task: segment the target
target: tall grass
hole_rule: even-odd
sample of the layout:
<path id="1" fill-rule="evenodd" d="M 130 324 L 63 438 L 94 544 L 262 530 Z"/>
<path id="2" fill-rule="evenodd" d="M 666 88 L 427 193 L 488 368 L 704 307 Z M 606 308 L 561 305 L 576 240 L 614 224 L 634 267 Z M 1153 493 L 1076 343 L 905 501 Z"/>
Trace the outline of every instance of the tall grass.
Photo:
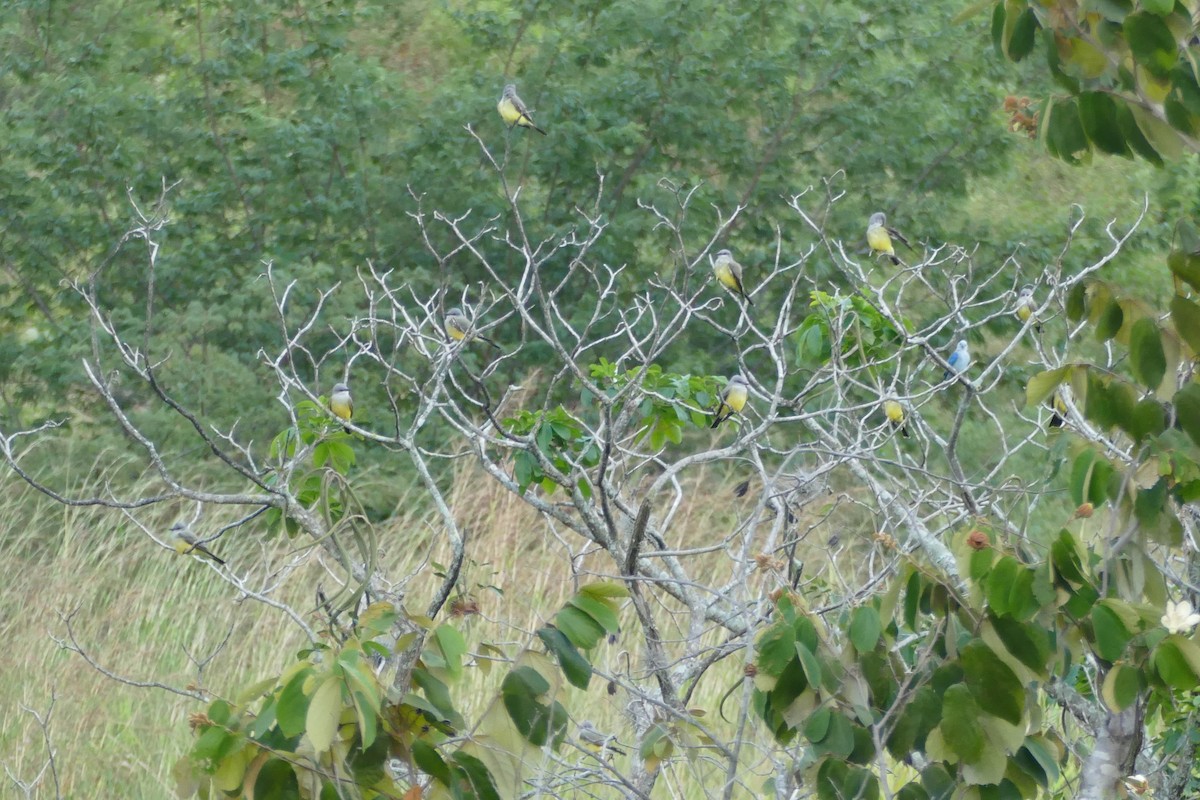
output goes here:
<path id="1" fill-rule="evenodd" d="M 63 794 L 68 797 L 164 798 L 172 795 L 171 767 L 193 742 L 186 718 L 202 704 L 161 689 L 129 686 L 109 678 L 55 642 L 66 638 L 66 615 L 79 644 L 97 664 L 123 677 L 178 687 L 199 686 L 216 696 L 233 696 L 241 686 L 284 669 L 307 640 L 279 610 L 243 598 L 200 558 L 181 557 L 155 543 L 121 513 L 105 508 L 64 508 L 11 475 L 0 478 L 0 549 L 8 575 L 0 599 L 0 763 L 19 779 L 30 780 L 46 762 L 47 750 L 35 721 L 21 706 L 43 711 L 56 698 L 50 730 Z M 477 601 L 480 613 L 458 622 L 472 644 L 492 642 L 513 655 L 532 642 L 531 634 L 584 582 L 616 574 L 610 557 L 568 531 L 552 529 L 523 502 L 466 463 L 451 478 L 448 496 L 456 521 L 469 532 L 468 559 L 460 586 Z M 439 581 L 435 565 L 449 562 L 440 520 L 418 490 L 411 490 L 397 501 L 395 514 L 377 529 L 383 571 L 392 579 L 405 580 L 406 606 L 422 614 Z M 211 545 L 240 573 L 261 578 L 298 561 L 273 596 L 320 623 L 313 611 L 315 586 L 335 584 L 316 550 L 279 536 L 269 539 L 261 528 L 235 531 Z M 688 559 L 694 580 L 727 581 L 730 562 L 720 542 L 737 539 L 737 511 L 747 512 L 754 499 L 734 500 L 722 475 L 708 473 L 693 477 L 717 492 L 690 492 L 673 526 L 677 547 L 716 546 L 714 551 Z M 588 693 L 571 697 L 571 712 L 629 740 L 622 714 L 623 693 L 611 698 L 598 678 Z M 621 639 L 596 655 L 598 670 L 645 679 L 637 620 L 626 613 Z M 120 461 L 109 458 L 56 482 L 77 495 L 101 495 Z M 454 694 L 470 715 L 492 700 L 503 670 L 492 670 L 488 677 L 469 676 Z M 690 705 L 709 709 L 737 679 L 743 665 L 737 657 L 709 675 Z M 660 601 L 655 610 L 668 640 L 685 638 L 691 621 L 670 601 Z M 190 508 L 175 507 L 137 513 L 151 530 L 163 530 Z M 683 788 L 699 779 L 705 768 L 679 763 L 663 778 Z M 236 518 L 232 509 L 226 519 L 206 515 L 202 526 L 212 529 Z M 48 775 L 37 797 L 53 797 Z M 145 478 L 133 491 L 155 489 L 153 481 Z M 721 639 L 713 629 L 703 637 L 709 645 Z M 761 589 L 764 594 L 776 585 L 764 575 Z M 14 785 L 6 779 L 0 796 L 8 796 Z M 195 663 L 213 655 L 200 671 Z"/>

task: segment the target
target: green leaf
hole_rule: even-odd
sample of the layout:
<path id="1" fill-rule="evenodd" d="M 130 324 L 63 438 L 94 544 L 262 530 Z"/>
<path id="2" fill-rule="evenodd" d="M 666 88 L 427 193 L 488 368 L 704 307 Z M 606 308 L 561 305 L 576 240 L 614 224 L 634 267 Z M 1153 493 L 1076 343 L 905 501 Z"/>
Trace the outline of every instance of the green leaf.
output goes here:
<path id="1" fill-rule="evenodd" d="M 1083 319 L 1087 312 L 1087 285 L 1084 281 L 1079 281 L 1072 286 L 1067 296 L 1066 305 L 1066 313 L 1069 320 L 1073 322 L 1078 322 Z"/>
<path id="2" fill-rule="evenodd" d="M 256 800 L 296 800 L 301 797 L 296 774 L 291 763 L 281 758 L 271 758 L 260 769 L 255 780 L 252 795 Z"/>
<path id="3" fill-rule="evenodd" d="M 315 751 L 319 755 L 328 750 L 336 733 L 342 709 L 342 681 L 334 675 L 328 675 L 316 690 L 313 695 L 306 714 L 306 731 Z"/>
<path id="4" fill-rule="evenodd" d="M 1124 313 L 1117 298 L 1111 298 L 1096 323 L 1095 336 L 1097 340 L 1103 342 L 1112 339 L 1120 330 L 1124 321 Z"/>
<path id="5" fill-rule="evenodd" d="M 877 610 L 870 606 L 861 606 L 852 611 L 849 633 L 850 639 L 856 650 L 861 653 L 873 650 L 878 642 L 882 629 L 881 621 Z"/>
<path id="6" fill-rule="evenodd" d="M 998 56 L 1005 57 L 1004 46 L 1004 34 L 1006 18 L 1004 2 L 997 2 L 993 11 L 990 30 L 993 46 L 995 51 Z"/>
<path id="7" fill-rule="evenodd" d="M 1125 141 L 1137 155 L 1156 166 L 1162 166 L 1164 160 L 1143 133 L 1134 116 L 1128 103 L 1123 100 L 1118 100 L 1116 107 L 1116 118 Z"/>
<path id="8" fill-rule="evenodd" d="M 1126 143 L 1117 118 L 1116 105 L 1110 94 L 1102 92 L 1084 92 L 1079 95 L 1079 107 L 1081 123 L 1088 138 L 1101 151 L 1112 155 L 1127 156 L 1131 154 Z"/>
<path id="9" fill-rule="evenodd" d="M 921 770 L 921 782 L 928 792 L 930 800 L 950 800 L 957 787 L 957 780 L 952 777 L 941 763 L 934 763 Z"/>
<path id="10" fill-rule="evenodd" d="M 602 600 L 606 598 L 615 599 L 625 598 L 629 596 L 628 588 L 624 584 L 608 581 L 600 581 L 587 584 L 580 588 L 580 594 L 585 595 Z"/>
<path id="11" fill-rule="evenodd" d="M 911 783 L 903 785 L 896 793 L 895 796 L 896 800 L 929 800 L 929 796 L 925 789 L 918 783 Z"/>
<path id="12" fill-rule="evenodd" d="M 1171 301 L 1170 307 L 1172 322 L 1180 335 L 1194 354 L 1200 354 L 1200 305 L 1180 295 L 1175 295 Z"/>
<path id="13" fill-rule="evenodd" d="M 1090 146 L 1082 125 L 1077 102 L 1072 98 L 1063 100 L 1048 100 L 1043 116 L 1043 125 L 1046 145 L 1051 154 L 1069 163 L 1079 163 L 1081 156 L 1088 154 Z"/>
<path id="14" fill-rule="evenodd" d="M 1166 361 L 1159 330 L 1154 321 L 1148 317 L 1143 317 L 1133 324 L 1130 334 L 1129 350 L 1134 374 L 1149 390 L 1154 390 L 1161 384 L 1166 368 Z"/>
<path id="15" fill-rule="evenodd" d="M 467 650 L 467 645 L 461 633 L 453 627 L 447 624 L 443 624 L 434 630 L 434 639 L 445 662 L 445 667 L 448 673 L 454 678 L 460 677 L 462 673 L 462 658 Z"/>
<path id="16" fill-rule="evenodd" d="M 1200 445 L 1200 384 L 1189 382 L 1173 398 L 1177 420 L 1181 428 L 1195 444 Z"/>
<path id="17" fill-rule="evenodd" d="M 832 713 L 829 707 L 825 706 L 817 709 L 805 720 L 804 735 L 810 742 L 815 744 L 821 742 L 828 734 L 832 717 Z"/>
<path id="18" fill-rule="evenodd" d="M 1030 378 L 1026 388 L 1026 408 L 1036 408 L 1048 399 L 1070 375 L 1071 366 L 1069 365 L 1051 370 L 1042 372 Z"/>
<path id="19" fill-rule="evenodd" d="M 452 781 L 450 769 L 435 748 L 424 739 L 418 738 L 412 742 L 411 752 L 417 767 L 423 772 L 437 780 L 445 786 L 449 787 Z"/>
<path id="20" fill-rule="evenodd" d="M 600 599 L 581 593 L 570 599 L 569 604 L 584 612 L 603 628 L 609 634 L 619 633 L 620 628 L 617 616 L 611 605 L 612 600 Z"/>
<path id="21" fill-rule="evenodd" d="M 548 625 L 538 629 L 537 634 L 556 658 L 565 676 L 570 683 L 578 688 L 587 690 L 592 674 L 592 666 L 561 631 L 554 627 Z"/>
<path id="22" fill-rule="evenodd" d="M 1144 12 L 1137 12 L 1126 18 L 1123 27 L 1125 37 L 1136 60 L 1157 77 L 1166 77 L 1178 59 L 1178 43 L 1163 19 L 1155 14 Z"/>
<path id="23" fill-rule="evenodd" d="M 1120 617 L 1106 605 L 1098 604 L 1092 608 L 1091 615 L 1092 626 L 1095 637 L 1095 649 L 1100 658 L 1111 663 L 1120 658 L 1124 651 L 1132 635 L 1126 628 Z"/>
<path id="24" fill-rule="evenodd" d="M 839 713 L 834 712 L 831 716 L 829 728 L 825 737 L 818 743 L 814 743 L 814 751 L 819 755 L 830 755 L 843 759 L 848 758 L 854 749 L 854 726 L 846 717 Z"/>
<path id="25" fill-rule="evenodd" d="M 948 688 L 943 697 L 943 712 L 940 727 L 945 745 L 963 761 L 970 763 L 978 761 L 983 753 L 985 742 L 978 720 L 981 711 L 971 691 L 963 684 L 957 684 Z"/>
<path id="26" fill-rule="evenodd" d="M 974 696 L 977 704 L 985 711 L 1015 725 L 1021 722 L 1025 701 L 1025 692 L 1020 680 L 1010 668 L 981 640 L 974 640 L 962 649 L 960 657 L 967 687 Z"/>
<path id="27" fill-rule="evenodd" d="M 1008 42 L 1008 58 L 1014 62 L 1019 62 L 1032 51 L 1036 40 L 1036 35 L 1039 25 L 1032 8 L 1026 8 L 1017 18 Z"/>
<path id="28" fill-rule="evenodd" d="M 1171 13 L 1175 4 L 1175 0 L 1141 0 L 1141 6 L 1147 11 L 1165 17 Z"/>
<path id="29" fill-rule="evenodd" d="M 941 717 L 941 699 L 931 686 L 926 685 L 921 687 L 908 703 L 902 706 L 899 717 L 887 741 L 887 748 L 894 758 L 901 759 L 908 757 L 912 752 L 924 750 L 926 737 L 939 724 Z"/>
<path id="30" fill-rule="evenodd" d="M 468 753 L 458 750 L 451 756 L 451 760 L 461 768 L 477 800 L 502 800 L 489 771 L 483 761 Z"/>
<path id="31" fill-rule="evenodd" d="M 294 675 L 279 695 L 279 699 L 276 705 L 276 716 L 280 730 L 288 738 L 300 735 L 304 731 L 309 700 L 303 689 L 304 685 L 308 678 L 314 671 L 310 668 L 305 668 Z"/>
<path id="32" fill-rule="evenodd" d="M 552 738 L 559 726 L 555 710 L 538 699 L 550 689 L 549 684 L 537 671 L 527 666 L 521 666 L 507 674 L 501 684 L 501 695 L 506 711 L 520 734 L 534 746 L 540 747 Z"/>
<path id="33" fill-rule="evenodd" d="M 1164 431 L 1166 426 L 1166 413 L 1161 403 L 1152 398 L 1145 398 L 1136 404 L 1131 418 L 1126 428 L 1138 443 L 1150 436 L 1156 436 Z"/>
<path id="34" fill-rule="evenodd" d="M 817 770 L 816 783 L 817 796 L 818 800 L 845 800 L 848 774 L 850 770 L 849 765 L 835 759 L 825 759 Z"/>
<path id="35" fill-rule="evenodd" d="M 1188 661 L 1171 636 L 1159 643 L 1152 653 L 1151 661 L 1160 678 L 1169 686 L 1177 690 L 1186 692 L 1194 689 L 1200 683 L 1200 679 L 1190 666 Z"/>
<path id="36" fill-rule="evenodd" d="M 605 633 L 603 626 L 592 618 L 592 616 L 573 606 L 564 606 L 556 615 L 554 621 L 557 628 L 562 631 L 575 646 L 583 650 L 590 650 L 604 637 Z"/>
<path id="37" fill-rule="evenodd" d="M 1114 712 L 1119 712 L 1130 706 L 1135 701 L 1140 690 L 1139 671 L 1121 664 L 1114 664 L 1106 675 L 1102 685 L 1101 696 L 1108 707 Z"/>
<path id="38" fill-rule="evenodd" d="M 792 626 L 787 624 L 785 620 L 778 620 L 762 634 L 758 644 L 758 653 L 757 666 L 760 671 L 770 676 L 779 676 L 790 661 L 796 658 L 795 649 L 795 634 Z"/>
<path id="39" fill-rule="evenodd" d="M 1052 649 L 1049 632 L 1037 624 L 1028 624 L 1010 617 L 991 617 L 990 621 L 1003 645 L 1019 662 L 1041 677 L 1046 677 Z"/>
<path id="40" fill-rule="evenodd" d="M 821 683 L 821 671 L 820 664 L 815 655 L 802 642 L 796 642 L 796 652 L 803 670 L 808 685 L 815 687 L 819 687 Z"/>

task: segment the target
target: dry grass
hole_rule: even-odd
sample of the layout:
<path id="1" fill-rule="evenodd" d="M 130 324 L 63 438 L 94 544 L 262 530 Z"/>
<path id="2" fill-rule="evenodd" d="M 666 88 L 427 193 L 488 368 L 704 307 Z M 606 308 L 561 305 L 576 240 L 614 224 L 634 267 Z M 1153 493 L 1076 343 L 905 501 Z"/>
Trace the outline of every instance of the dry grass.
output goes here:
<path id="1" fill-rule="evenodd" d="M 107 678 L 52 640 L 66 635 L 62 615 L 74 611 L 74 629 L 80 643 L 101 665 L 130 678 L 184 687 L 198 682 L 189 654 L 200 659 L 228 640 L 198 681 L 214 695 L 233 695 L 241 685 L 284 669 L 305 639 L 279 611 L 252 601 L 237 602 L 236 592 L 204 563 L 160 548 L 118 513 L 97 509 L 65 509 L 10 477 L 0 484 L 0 545 L 11 577 L 0 594 L 0 673 L 8 677 L 0 687 L 0 762 L 15 775 L 28 780 L 41 768 L 47 754 L 38 729 L 21 705 L 41 710 L 57 697 L 51 729 L 64 796 L 164 797 L 172 792 L 170 768 L 192 742 L 185 719 L 199 704 L 161 690 L 126 686 Z M 461 585 L 479 601 L 481 613 L 460 623 L 472 644 L 487 641 L 514 655 L 582 583 L 615 574 L 611 558 L 567 531 L 553 530 L 523 503 L 465 462 L 454 476 L 449 496 L 455 516 L 470 533 L 469 558 Z M 422 614 L 438 582 L 432 562 L 449 562 L 437 516 L 415 491 L 397 503 L 397 514 L 378 531 L 382 561 L 389 576 L 415 575 L 406 586 L 409 610 Z M 733 500 L 730 481 L 715 473 L 693 476 L 719 492 L 690 492 L 672 527 L 679 547 L 726 543 L 741 548 L 737 517 L 751 508 L 754 496 Z M 226 538 L 212 546 L 239 569 L 264 573 L 298 559 L 296 544 L 280 537 L 263 542 L 257 531 Z M 622 694 L 610 699 L 598 679 L 589 693 L 572 695 L 572 714 L 593 719 L 602 729 L 622 732 Z M 314 551 L 289 576 L 276 596 L 308 614 L 316 582 L 333 585 Z M 638 680 L 641 657 L 636 621 L 627 612 L 620 641 L 594 654 L 601 672 L 613 672 L 630 663 Z M 709 674 L 690 705 L 711 709 L 741 671 L 740 658 Z M 723 547 L 687 560 L 696 581 L 728 581 L 731 560 Z M 454 690 L 462 705 L 477 712 L 492 698 L 502 670 L 494 670 L 486 680 L 468 680 Z M 667 638 L 683 637 L 690 621 L 674 603 L 657 607 Z M 700 778 L 704 766 L 674 765 L 666 779 L 683 787 Z M 95 491 L 105 476 L 97 469 L 75 482 L 75 492 Z M 776 585 L 773 576 L 761 575 L 753 589 L 764 594 Z M 709 645 L 721 639 L 714 629 L 704 636 Z M 149 521 L 166 527 L 170 517 Z M 226 522 L 206 517 L 208 526 Z"/>

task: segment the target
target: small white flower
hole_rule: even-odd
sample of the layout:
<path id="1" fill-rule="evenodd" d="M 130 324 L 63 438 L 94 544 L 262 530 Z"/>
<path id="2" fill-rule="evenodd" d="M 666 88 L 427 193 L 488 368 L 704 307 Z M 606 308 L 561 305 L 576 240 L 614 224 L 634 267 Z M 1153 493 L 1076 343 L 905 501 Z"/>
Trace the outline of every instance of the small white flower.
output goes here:
<path id="1" fill-rule="evenodd" d="M 1200 613 L 1196 613 L 1191 603 L 1185 600 L 1177 603 L 1172 601 L 1167 601 L 1166 612 L 1161 618 L 1161 623 L 1171 634 L 1189 633 L 1196 625 L 1200 624 Z"/>

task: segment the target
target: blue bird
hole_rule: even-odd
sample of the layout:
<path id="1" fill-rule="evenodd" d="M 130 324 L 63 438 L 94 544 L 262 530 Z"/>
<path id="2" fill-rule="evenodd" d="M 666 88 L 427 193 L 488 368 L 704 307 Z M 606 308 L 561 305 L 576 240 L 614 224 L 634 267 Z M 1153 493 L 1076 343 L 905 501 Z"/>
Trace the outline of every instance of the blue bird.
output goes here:
<path id="1" fill-rule="evenodd" d="M 950 379 L 952 370 L 955 373 L 962 373 L 970 363 L 970 357 L 966 340 L 964 339 L 959 341 L 953 353 L 949 356 L 948 361 L 950 369 L 944 371 L 943 380 Z"/>

